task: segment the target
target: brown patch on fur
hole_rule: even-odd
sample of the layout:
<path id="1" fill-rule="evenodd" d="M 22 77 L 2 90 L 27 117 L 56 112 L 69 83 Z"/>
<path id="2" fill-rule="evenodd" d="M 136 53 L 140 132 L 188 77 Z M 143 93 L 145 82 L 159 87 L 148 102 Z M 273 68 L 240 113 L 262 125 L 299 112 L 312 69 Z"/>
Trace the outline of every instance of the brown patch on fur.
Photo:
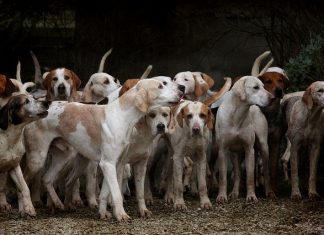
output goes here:
<path id="1" fill-rule="evenodd" d="M 204 83 L 206 84 L 200 84 L 198 80 L 195 77 L 195 90 L 194 92 L 196 97 L 200 97 L 201 96 L 207 92 L 209 88 L 208 84 Z"/>
<path id="2" fill-rule="evenodd" d="M 121 96 L 137 84 L 140 79 L 130 79 L 126 80 L 121 89 L 119 93 L 119 97 Z"/>
<path id="3" fill-rule="evenodd" d="M 201 112 L 201 113 L 205 115 L 206 117 L 206 118 L 205 122 L 208 128 L 208 129 L 212 130 L 214 125 L 214 116 L 211 111 L 208 107 L 207 105 L 203 104 L 202 103 Z"/>
<path id="4" fill-rule="evenodd" d="M 11 95 L 12 93 L 17 91 L 17 87 L 13 84 L 11 80 L 4 75 L 2 74 L 0 74 L 0 97 L 7 97 Z"/>
<path id="5" fill-rule="evenodd" d="M 64 111 L 59 117 L 59 121 L 60 131 L 65 135 L 75 132 L 77 130 L 77 126 L 80 122 L 82 124 L 91 140 L 92 144 L 97 145 L 102 144 L 101 131 L 101 123 L 105 120 L 104 106 L 85 105 L 67 104 L 65 107 Z"/>
<path id="6" fill-rule="evenodd" d="M 313 106 L 313 101 L 311 93 L 311 89 L 312 89 L 310 85 L 306 90 L 303 95 L 302 100 L 307 106 L 308 109 L 311 109 Z"/>
<path id="7" fill-rule="evenodd" d="M 208 84 L 209 88 L 211 88 L 214 84 L 214 80 L 208 75 L 204 73 L 201 73 L 201 75 L 205 82 Z"/>
<path id="8" fill-rule="evenodd" d="M 262 75 L 263 76 L 258 77 L 264 84 L 264 88 L 273 95 L 276 96 L 276 92 L 275 94 L 276 88 L 278 91 L 278 89 L 283 91 L 287 89 L 289 85 L 289 80 L 283 75 L 279 73 L 275 72 L 267 72 Z"/>

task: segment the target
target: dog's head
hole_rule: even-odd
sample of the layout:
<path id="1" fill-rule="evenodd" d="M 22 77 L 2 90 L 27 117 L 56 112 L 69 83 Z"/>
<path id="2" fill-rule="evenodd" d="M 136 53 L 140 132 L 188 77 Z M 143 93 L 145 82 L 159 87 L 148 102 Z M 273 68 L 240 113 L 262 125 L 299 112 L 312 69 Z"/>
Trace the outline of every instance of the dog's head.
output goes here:
<path id="1" fill-rule="evenodd" d="M 191 136 L 202 136 L 204 132 L 204 128 L 206 125 L 208 129 L 212 130 L 213 128 L 214 120 L 214 116 L 208 106 L 200 102 L 194 101 L 196 102 L 187 101 L 187 105 L 181 108 L 181 109 L 176 115 L 176 119 L 180 127 L 183 128 L 185 122 L 188 128 L 189 126 Z"/>
<path id="2" fill-rule="evenodd" d="M 77 90 L 81 84 L 81 81 L 77 75 L 71 70 L 64 68 L 59 68 L 50 71 L 43 74 L 43 87 L 47 90 L 47 94 L 46 99 L 49 100 L 62 100 L 77 101 L 79 96 L 77 92 Z"/>
<path id="3" fill-rule="evenodd" d="M 264 88 L 268 91 L 274 96 L 279 99 L 283 98 L 284 93 L 286 89 L 287 89 L 289 85 L 289 81 L 288 77 L 285 72 L 281 68 L 275 67 L 270 67 L 263 75 L 259 76 L 259 79 L 263 82 L 264 86 Z"/>
<path id="4" fill-rule="evenodd" d="M 257 105 L 261 107 L 264 107 L 268 105 L 273 101 L 274 97 L 271 93 L 266 90 L 265 91 L 264 84 L 257 77 L 251 76 L 244 76 L 237 81 L 232 88 L 233 93 L 242 101 L 250 105 Z"/>
<path id="5" fill-rule="evenodd" d="M 168 132 L 168 129 L 171 123 L 172 118 L 171 117 L 171 111 L 170 107 L 162 106 L 158 107 L 150 110 L 146 116 L 144 117 L 147 124 L 150 127 L 152 135 L 155 136 L 158 134 L 163 134 Z"/>
<path id="6" fill-rule="evenodd" d="M 11 97 L 7 103 L 0 111 L 0 127 L 2 130 L 6 130 L 10 124 L 16 125 L 23 124 L 21 123 L 27 124 L 31 122 L 47 116 L 47 110 L 49 107 L 50 102 L 44 101 L 37 101 L 30 95 L 20 94 L 22 95 L 16 95 Z"/>
<path id="7" fill-rule="evenodd" d="M 324 82 L 322 81 L 315 81 L 317 82 L 313 82 L 306 90 L 303 95 L 302 100 L 307 106 L 308 109 L 312 109 L 314 105 L 315 106 L 318 106 L 322 108 L 324 108 Z"/>
<path id="8" fill-rule="evenodd" d="M 84 89 L 82 97 L 82 100 L 89 102 L 91 101 L 93 102 L 97 102 L 101 100 L 106 97 L 114 91 L 120 87 L 120 85 L 117 81 L 117 79 L 106 73 L 94 73 L 90 78 Z"/>
<path id="9" fill-rule="evenodd" d="M 184 90 L 185 95 L 194 95 L 197 97 L 199 97 L 206 93 L 210 87 L 211 88 L 214 84 L 214 80 L 211 77 L 206 74 L 199 72 L 193 72 L 187 71 L 185 72 L 181 72 L 175 75 L 174 80 L 176 84 L 184 86 L 185 92 Z"/>

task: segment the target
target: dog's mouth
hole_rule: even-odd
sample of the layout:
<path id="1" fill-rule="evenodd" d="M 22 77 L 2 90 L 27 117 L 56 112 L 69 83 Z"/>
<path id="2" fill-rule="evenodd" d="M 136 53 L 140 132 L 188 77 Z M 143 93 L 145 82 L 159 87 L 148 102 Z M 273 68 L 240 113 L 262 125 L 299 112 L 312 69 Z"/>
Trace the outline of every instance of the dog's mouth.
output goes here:
<path id="1" fill-rule="evenodd" d="M 43 111 L 45 112 L 38 113 L 37 116 L 41 118 L 43 118 L 47 116 L 48 115 L 48 111 Z"/>

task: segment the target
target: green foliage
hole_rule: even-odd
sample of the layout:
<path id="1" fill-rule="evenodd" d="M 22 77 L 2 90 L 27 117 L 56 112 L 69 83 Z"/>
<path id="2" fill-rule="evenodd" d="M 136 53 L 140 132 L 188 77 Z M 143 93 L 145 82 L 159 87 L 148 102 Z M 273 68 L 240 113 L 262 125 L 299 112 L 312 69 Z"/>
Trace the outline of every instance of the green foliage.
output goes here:
<path id="1" fill-rule="evenodd" d="M 290 58 L 288 63 L 285 64 L 284 68 L 287 73 L 289 78 L 291 82 L 291 85 L 289 89 L 290 92 L 296 91 L 303 90 L 307 87 L 313 82 L 319 80 L 324 80 L 324 38 L 320 35 L 318 35 L 312 38 L 311 38 L 308 45 L 302 47 L 298 55 L 294 58 Z"/>

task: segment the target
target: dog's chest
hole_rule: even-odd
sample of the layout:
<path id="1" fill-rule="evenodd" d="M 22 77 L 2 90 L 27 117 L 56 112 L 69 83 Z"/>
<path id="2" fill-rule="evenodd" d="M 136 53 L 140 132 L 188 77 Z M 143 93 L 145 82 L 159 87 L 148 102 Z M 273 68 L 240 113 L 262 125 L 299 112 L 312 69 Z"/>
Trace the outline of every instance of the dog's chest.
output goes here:
<path id="1" fill-rule="evenodd" d="M 184 150 L 184 156 L 194 156 L 194 155 L 202 153 L 204 150 L 205 152 L 205 141 L 203 137 L 192 137 L 188 139 L 187 140 L 185 146 L 183 152 Z"/>
<path id="2" fill-rule="evenodd" d="M 0 172 L 4 172 L 9 170 L 17 166 L 19 163 L 25 151 L 25 149 L 21 138 L 19 138 L 17 142 L 14 144 L 10 144 L 6 138 L 4 138 L 0 133 Z"/>

